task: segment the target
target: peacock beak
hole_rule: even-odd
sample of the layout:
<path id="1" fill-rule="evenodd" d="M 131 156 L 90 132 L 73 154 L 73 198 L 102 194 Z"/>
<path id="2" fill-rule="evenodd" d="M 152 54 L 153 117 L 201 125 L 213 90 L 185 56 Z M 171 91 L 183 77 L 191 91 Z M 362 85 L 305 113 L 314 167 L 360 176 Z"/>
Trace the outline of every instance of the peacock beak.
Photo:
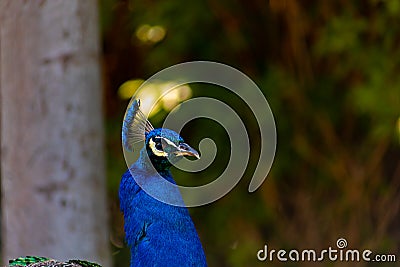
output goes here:
<path id="1" fill-rule="evenodd" d="M 200 156 L 198 152 L 187 144 L 186 143 L 182 143 L 180 144 L 179 145 L 178 150 L 174 153 L 178 156 L 192 156 L 198 158 L 196 159 L 200 159 Z"/>

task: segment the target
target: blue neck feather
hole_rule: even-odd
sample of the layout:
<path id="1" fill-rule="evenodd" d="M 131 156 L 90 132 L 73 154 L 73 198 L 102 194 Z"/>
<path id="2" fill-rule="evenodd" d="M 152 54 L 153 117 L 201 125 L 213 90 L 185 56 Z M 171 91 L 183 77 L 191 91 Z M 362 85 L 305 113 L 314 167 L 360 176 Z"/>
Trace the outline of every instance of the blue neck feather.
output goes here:
<path id="1" fill-rule="evenodd" d="M 160 179 L 160 175 L 165 179 L 175 184 L 173 179 L 169 170 L 171 164 L 159 164 L 163 162 L 156 162 L 157 169 L 152 168 L 152 158 L 147 156 L 148 151 L 143 147 L 139 158 L 123 176 L 121 181 L 119 194 L 121 211 L 124 213 L 126 240 L 131 250 L 131 267 L 144 266 L 207 266 L 204 252 L 195 228 L 188 211 L 186 207 L 179 207 L 166 204 L 155 199 L 142 190 L 136 181 L 148 183 L 152 186 L 157 187 L 158 183 L 153 181 Z M 176 197 L 181 198 L 179 191 L 171 192 L 162 192 L 163 188 L 154 188 L 154 190 Z M 134 175 L 135 179 L 131 176 Z"/>

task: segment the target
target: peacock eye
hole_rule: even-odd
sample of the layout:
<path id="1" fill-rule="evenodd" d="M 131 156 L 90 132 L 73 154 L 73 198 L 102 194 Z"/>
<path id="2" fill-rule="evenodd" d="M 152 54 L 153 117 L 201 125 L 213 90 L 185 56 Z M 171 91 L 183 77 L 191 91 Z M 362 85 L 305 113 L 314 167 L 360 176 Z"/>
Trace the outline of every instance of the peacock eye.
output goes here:
<path id="1" fill-rule="evenodd" d="M 160 151 L 164 150 L 163 149 L 161 138 L 155 138 L 154 140 L 155 144 L 155 148 Z"/>

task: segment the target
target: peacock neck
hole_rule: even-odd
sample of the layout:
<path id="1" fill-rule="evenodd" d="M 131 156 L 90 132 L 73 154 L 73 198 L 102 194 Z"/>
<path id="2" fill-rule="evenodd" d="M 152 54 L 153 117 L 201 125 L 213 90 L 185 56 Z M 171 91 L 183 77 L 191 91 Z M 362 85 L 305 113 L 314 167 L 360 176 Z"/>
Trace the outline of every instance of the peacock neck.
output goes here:
<path id="1" fill-rule="evenodd" d="M 170 172 L 170 165 L 166 168 L 155 168 L 145 149 L 142 149 L 139 158 L 123 176 L 121 182 L 119 195 L 120 199 L 120 206 L 124 215 L 125 225 L 126 240 L 131 250 L 131 267 L 138 266 L 138 254 L 141 246 L 146 244 L 141 242 L 149 229 L 159 229 L 160 232 L 152 240 L 157 239 L 159 235 L 163 235 L 167 237 L 163 242 L 167 249 L 163 249 L 157 257 L 161 259 L 165 258 L 169 258 L 168 254 L 170 250 L 174 251 L 174 242 L 181 244 L 185 244 L 190 241 L 190 246 L 183 245 L 188 248 L 188 256 L 199 258 L 205 262 L 204 253 L 188 211 L 184 204 L 182 197 L 177 187 L 170 187 L 162 185 L 162 180 L 166 180 L 174 184 L 176 184 Z M 180 203 L 179 206 L 173 206 L 158 200 L 153 197 L 154 195 L 165 196 L 173 203 Z"/>
<path id="2" fill-rule="evenodd" d="M 151 154 L 144 148 L 140 151 L 140 156 L 135 164 L 145 171 L 149 174 L 154 174 L 158 173 L 159 174 L 169 181 L 175 183 L 172 178 L 171 176 L 170 169 L 172 165 L 171 164 L 166 158 L 164 159 L 160 159 Z"/>

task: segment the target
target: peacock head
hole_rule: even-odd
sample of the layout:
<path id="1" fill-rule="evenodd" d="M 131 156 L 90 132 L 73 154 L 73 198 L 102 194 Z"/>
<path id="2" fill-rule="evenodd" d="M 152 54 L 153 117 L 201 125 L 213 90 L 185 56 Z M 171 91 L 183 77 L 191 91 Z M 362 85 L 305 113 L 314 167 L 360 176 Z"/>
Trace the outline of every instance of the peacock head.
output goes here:
<path id="1" fill-rule="evenodd" d="M 143 149 L 149 157 L 153 165 L 158 171 L 167 169 L 174 163 L 185 156 L 200 158 L 199 153 L 184 142 L 183 138 L 177 132 L 167 129 L 161 128 L 155 129 L 140 109 L 140 101 L 138 99 L 132 101 L 129 106 L 124 118 L 122 132 L 122 140 L 124 148 L 129 151 L 134 151 L 134 144 L 140 141 L 144 140 L 145 144 Z"/>
<path id="2" fill-rule="evenodd" d="M 146 134 L 145 147 L 150 159 L 155 166 L 166 167 L 171 166 L 171 163 L 175 163 L 180 159 L 185 156 L 194 157 L 199 159 L 200 157 L 198 152 L 187 144 L 179 134 L 174 131 L 167 129 L 159 128 L 150 131 Z"/>

